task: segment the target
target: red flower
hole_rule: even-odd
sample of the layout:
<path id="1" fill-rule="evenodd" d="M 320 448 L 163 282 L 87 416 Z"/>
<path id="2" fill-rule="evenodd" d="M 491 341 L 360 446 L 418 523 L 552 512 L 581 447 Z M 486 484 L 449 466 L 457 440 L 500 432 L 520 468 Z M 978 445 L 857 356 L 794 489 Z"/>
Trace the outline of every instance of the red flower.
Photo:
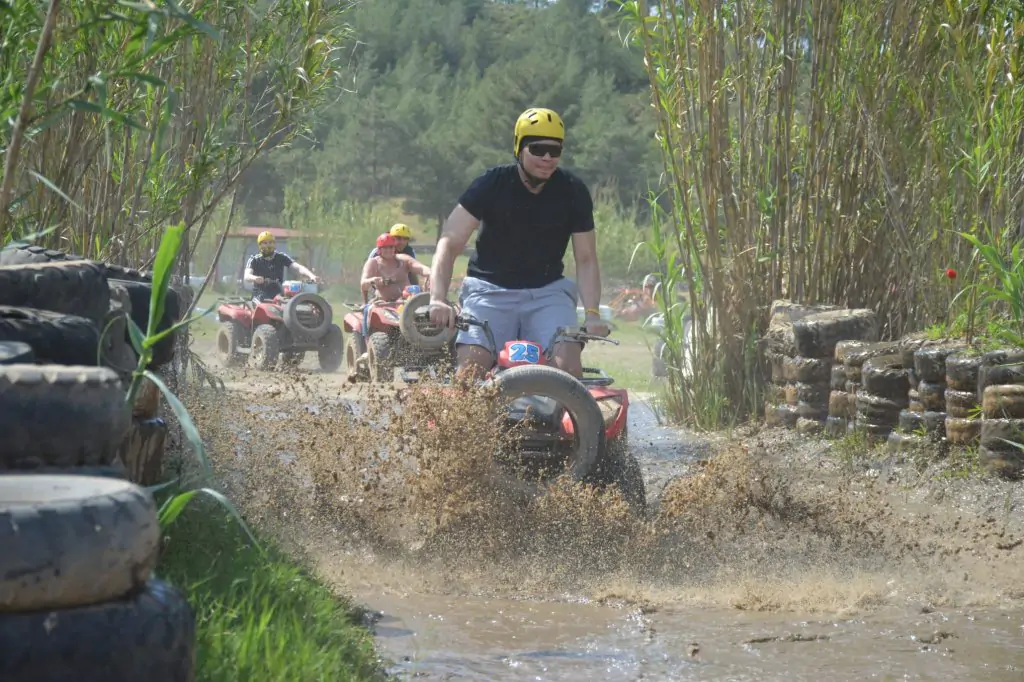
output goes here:
<path id="1" fill-rule="evenodd" d="M 952 280 L 952 279 L 956 279 L 957 275 L 957 274 L 956 270 L 950 268 L 945 271 L 946 277 Z"/>

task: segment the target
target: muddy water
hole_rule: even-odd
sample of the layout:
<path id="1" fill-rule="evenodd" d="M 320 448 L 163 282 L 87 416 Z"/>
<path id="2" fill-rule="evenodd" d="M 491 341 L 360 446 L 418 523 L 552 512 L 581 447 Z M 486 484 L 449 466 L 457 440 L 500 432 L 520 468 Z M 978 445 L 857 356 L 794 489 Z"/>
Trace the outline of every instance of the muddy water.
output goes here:
<path id="1" fill-rule="evenodd" d="M 657 501 L 648 520 L 623 516 L 622 507 L 570 490 L 526 511 L 504 505 L 473 473 L 484 451 L 486 425 L 475 424 L 475 437 L 466 438 L 466 425 L 479 421 L 471 406 L 432 407 L 439 434 L 416 429 L 428 417 L 414 401 L 401 401 L 403 413 L 386 424 L 378 420 L 354 426 L 352 415 L 372 411 L 375 398 L 306 377 L 292 378 L 238 403 L 224 397 L 207 400 L 202 414 L 222 427 L 210 447 L 249 514 L 309 558 L 322 576 L 377 614 L 372 627 L 394 673 L 404 679 L 567 680 L 1024 680 L 1024 547 L 1019 543 L 1024 494 L 1020 485 L 951 484 L 938 490 L 908 483 L 898 464 L 840 473 L 822 451 L 790 451 L 787 443 L 760 442 L 707 459 L 713 448 L 706 441 L 659 426 L 650 408 L 635 401 L 630 423 L 631 445 L 644 466 L 649 498 Z M 403 454 L 418 465 L 404 470 L 382 452 Z"/>

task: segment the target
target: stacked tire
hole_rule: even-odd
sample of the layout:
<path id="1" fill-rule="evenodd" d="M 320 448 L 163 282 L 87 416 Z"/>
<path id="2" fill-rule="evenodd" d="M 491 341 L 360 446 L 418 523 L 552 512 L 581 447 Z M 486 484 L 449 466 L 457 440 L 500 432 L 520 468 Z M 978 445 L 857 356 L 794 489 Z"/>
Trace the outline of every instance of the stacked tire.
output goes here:
<path id="1" fill-rule="evenodd" d="M 801 418 L 801 402 L 805 403 L 803 409 L 805 416 L 801 422 L 802 429 L 814 424 L 807 416 L 817 417 L 813 405 L 819 402 L 814 394 L 821 383 L 829 381 L 827 372 L 823 373 L 821 363 L 807 362 L 798 357 L 793 327 L 796 321 L 813 314 L 836 309 L 832 306 L 809 306 L 796 304 L 786 300 L 775 300 L 771 306 L 769 326 L 762 342 L 765 346 L 765 356 L 769 368 L 768 389 L 765 404 L 765 417 L 767 426 L 783 426 L 794 429 Z"/>
<path id="2" fill-rule="evenodd" d="M 124 480 L 87 476 L 53 475 L 0 475 L 0 592 L 0 678 L 6 682 L 54 682 L 72 680 L 183 682 L 194 680 L 196 624 L 194 612 L 178 590 L 151 576 L 158 557 L 160 531 L 154 501 L 144 489 Z"/>
<path id="3" fill-rule="evenodd" d="M 894 342 L 880 342 L 863 343 L 846 349 L 843 356 L 849 416 L 848 433 L 857 432 L 867 435 L 869 440 L 884 440 L 897 424 L 901 400 L 891 386 L 893 382 L 899 383 L 901 366 L 893 355 L 899 346 Z"/>
<path id="4" fill-rule="evenodd" d="M 979 460 L 983 467 L 993 474 L 1010 479 L 1020 479 L 1024 473 L 1024 416 L 1024 350 L 986 352 L 979 364 L 979 389 L 981 393 L 982 418 L 980 435 Z"/>
<path id="5" fill-rule="evenodd" d="M 826 431 L 828 435 L 835 437 L 845 436 L 850 428 L 856 416 L 855 405 L 855 395 L 860 383 L 847 379 L 846 361 L 849 355 L 868 346 L 871 342 L 855 340 L 844 340 L 836 344 L 830 378 L 829 416 L 826 421 Z M 854 371 L 859 381 L 859 364 Z"/>
<path id="6" fill-rule="evenodd" d="M 967 349 L 946 356 L 946 380 L 945 401 L 946 406 L 945 435 L 947 441 L 953 444 L 964 446 L 977 444 L 981 433 L 980 404 L 978 385 L 979 373 L 983 357 L 977 353 Z"/>
<path id="7" fill-rule="evenodd" d="M 92 367 L 102 364 L 115 371 L 126 388 L 138 359 L 131 343 L 127 319 L 145 331 L 148 327 L 152 282 L 149 274 L 34 246 L 21 246 L 0 250 L 0 341 L 25 343 L 34 351 L 29 362 Z M 159 477 L 167 425 L 159 416 L 159 397 L 154 386 L 146 381 L 135 402 L 132 421 L 114 458 L 133 481 L 144 484 L 154 483 Z M 181 318 L 183 296 L 178 289 L 170 289 L 166 297 L 163 317 L 156 327 L 157 331 L 167 330 Z M 157 370 L 172 361 L 175 350 L 175 335 L 168 335 L 154 346 L 152 359 L 147 369 Z"/>
<path id="8" fill-rule="evenodd" d="M 947 412 L 946 403 L 947 381 L 946 361 L 949 356 L 965 349 L 962 345 L 936 345 L 934 346 L 923 346 L 914 352 L 915 374 L 918 380 L 917 389 L 917 400 L 923 410 L 923 424 L 927 437 L 935 442 L 945 440 Z"/>

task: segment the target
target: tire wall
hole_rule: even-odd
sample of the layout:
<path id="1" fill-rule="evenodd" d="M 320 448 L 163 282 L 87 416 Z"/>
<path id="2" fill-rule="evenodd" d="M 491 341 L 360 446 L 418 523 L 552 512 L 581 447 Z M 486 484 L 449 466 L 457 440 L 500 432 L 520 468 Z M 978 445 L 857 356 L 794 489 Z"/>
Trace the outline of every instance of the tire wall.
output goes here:
<path id="1" fill-rule="evenodd" d="M 867 309 L 836 309 L 823 306 L 802 306 L 779 300 L 773 306 L 772 320 L 761 344 L 767 375 L 765 425 L 790 428 L 807 435 L 823 432 L 831 438 L 859 432 L 870 442 L 886 442 L 894 452 L 922 445 L 940 446 L 937 451 L 944 452 L 950 447 L 978 447 L 979 460 L 989 472 L 1016 479 L 1024 475 L 1024 451 L 1011 443 L 1024 443 L 1024 349 L 1008 349 L 984 353 L 955 339 L 929 339 L 923 333 L 911 334 L 897 340 L 881 341 L 876 313 Z M 792 319 L 784 319 L 780 312 L 788 313 Z"/>
<path id="2" fill-rule="evenodd" d="M 0 547 L 0 651 L 0 680 L 15 682 L 102 679 L 108 681 L 190 682 L 195 679 L 196 614 L 183 594 L 174 587 L 155 578 L 161 535 L 156 504 L 144 486 L 161 480 L 167 425 L 161 416 L 163 400 L 154 383 L 143 381 L 132 406 L 125 395 L 138 359 L 128 337 L 128 318 L 145 330 L 151 281 L 147 274 L 36 247 L 14 247 L 0 250 L 0 432 Z M 177 345 L 173 336 L 156 348 L 149 370 L 167 375 Z M 187 291 L 170 292 L 165 317 L 156 327 L 162 330 L 175 323 L 189 298 Z"/>

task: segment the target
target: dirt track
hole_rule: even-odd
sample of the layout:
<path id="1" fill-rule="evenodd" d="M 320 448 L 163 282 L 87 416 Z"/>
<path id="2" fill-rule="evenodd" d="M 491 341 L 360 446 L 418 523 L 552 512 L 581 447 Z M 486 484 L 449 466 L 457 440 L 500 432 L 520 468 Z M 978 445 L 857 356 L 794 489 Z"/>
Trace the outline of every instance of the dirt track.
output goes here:
<path id="1" fill-rule="evenodd" d="M 470 399 L 459 405 L 433 403 L 412 393 L 395 413 L 394 391 L 354 391 L 339 378 L 307 373 L 245 377 L 246 371 L 225 373 L 228 395 L 205 395 L 193 405 L 226 482 L 248 513 L 313 561 L 325 577 L 381 612 L 376 626 L 382 646 L 397 659 L 396 670 L 437 679 L 685 679 L 906 679 L 1019 680 L 1024 669 L 1024 486 L 935 476 L 890 460 L 850 468 L 824 444 L 777 430 L 712 442 L 657 427 L 638 401 L 630 426 L 632 446 L 644 466 L 649 497 L 661 499 L 650 519 L 635 519 L 621 502 L 568 486 L 526 508 L 513 506 L 479 476 L 491 431 Z M 439 424 L 435 433 L 418 428 L 428 417 Z M 700 463 L 712 449 L 719 453 L 709 464 Z"/>

